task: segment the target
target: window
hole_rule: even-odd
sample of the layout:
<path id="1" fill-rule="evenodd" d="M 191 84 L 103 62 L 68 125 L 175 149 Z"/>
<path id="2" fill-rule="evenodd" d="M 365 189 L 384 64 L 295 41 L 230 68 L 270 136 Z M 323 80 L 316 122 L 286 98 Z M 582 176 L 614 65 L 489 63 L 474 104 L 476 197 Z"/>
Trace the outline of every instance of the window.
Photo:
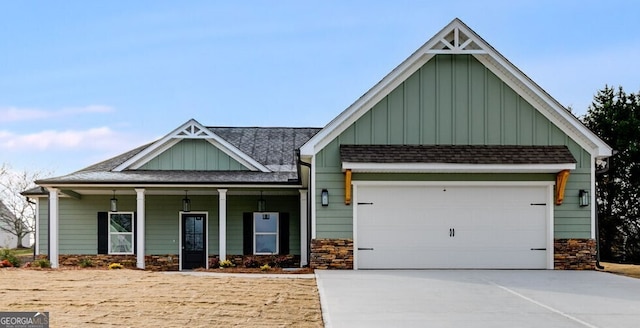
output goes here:
<path id="1" fill-rule="evenodd" d="M 109 212 L 109 234 L 108 236 L 109 254 L 134 254 L 134 227 L 133 212 Z"/>
<path id="2" fill-rule="evenodd" d="M 263 255 L 278 254 L 279 250 L 278 248 L 279 244 L 278 239 L 278 213 L 254 213 L 253 217 L 254 235 L 254 248 L 253 253 L 259 255 Z"/>

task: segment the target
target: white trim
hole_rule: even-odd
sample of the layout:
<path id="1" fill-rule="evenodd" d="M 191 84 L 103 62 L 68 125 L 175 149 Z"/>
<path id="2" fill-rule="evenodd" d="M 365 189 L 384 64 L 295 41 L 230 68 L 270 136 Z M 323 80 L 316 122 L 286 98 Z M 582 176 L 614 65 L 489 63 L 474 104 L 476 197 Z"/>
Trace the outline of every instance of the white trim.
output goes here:
<path id="1" fill-rule="evenodd" d="M 137 169 L 139 168 L 172 146 L 184 139 L 202 139 L 206 140 L 223 152 L 253 171 L 272 172 L 268 168 L 258 162 L 254 159 L 201 124 L 193 119 L 191 119 L 161 139 L 155 142 L 137 154 L 115 168 L 113 171 L 117 172 L 129 169 Z"/>
<path id="2" fill-rule="evenodd" d="M 550 270 L 554 270 L 554 255 L 555 251 L 554 246 L 555 235 L 554 228 L 554 210 L 555 206 L 554 197 L 554 189 L 555 183 L 547 186 L 547 218 L 546 222 L 547 236 L 547 243 L 546 247 L 547 259 L 546 268 Z"/>
<path id="3" fill-rule="evenodd" d="M 136 204 L 137 214 L 136 218 L 137 222 L 136 227 L 136 260 L 136 265 L 138 269 L 145 269 L 145 224 L 146 219 L 145 214 L 145 189 L 141 188 L 136 188 Z"/>
<path id="4" fill-rule="evenodd" d="M 554 269 L 554 191 L 555 181 L 352 181 L 353 189 L 353 210 L 352 214 L 353 246 L 354 262 L 353 266 L 354 270 L 358 270 L 358 264 L 357 253 L 358 255 L 357 217 L 358 191 L 359 187 L 374 186 L 440 186 L 444 185 L 449 186 L 466 187 L 474 187 L 478 186 L 483 187 L 497 187 L 520 186 L 535 187 L 546 186 L 547 199 L 546 200 L 547 204 L 546 221 L 546 237 L 547 241 L 546 246 L 546 269 Z"/>
<path id="5" fill-rule="evenodd" d="M 316 234 L 317 230 L 316 223 L 316 197 L 315 199 L 316 191 L 316 156 L 314 155 L 311 159 L 311 170 L 310 189 L 311 195 L 310 193 L 311 216 L 311 240 L 316 239 Z"/>
<path id="6" fill-rule="evenodd" d="M 40 236 L 42 233 L 40 230 L 40 203 L 41 199 L 42 198 L 39 197 L 35 198 L 35 211 L 36 215 L 34 216 L 36 217 L 35 224 L 34 242 L 33 246 L 34 248 L 34 252 L 35 256 L 40 255 Z"/>
<path id="7" fill-rule="evenodd" d="M 221 188 L 225 189 L 232 188 L 244 188 L 248 189 L 252 188 L 265 189 L 291 189 L 293 193 L 297 189 L 303 188 L 301 184 L 283 184 L 285 185 L 277 184 L 202 184 L 170 184 L 164 183 L 160 184 L 146 183 L 134 183 L 124 182 L 121 184 L 111 182 L 107 184 L 82 184 L 72 183 L 66 184 L 64 183 L 48 184 L 39 185 L 46 188 L 56 188 L 63 187 L 67 189 L 72 189 L 76 190 L 83 189 L 95 188 L 100 191 L 109 191 L 115 188 L 120 188 L 124 189 L 131 188 L 143 188 L 152 189 L 147 194 L 167 194 L 165 193 L 158 193 L 160 189 L 171 189 L 178 192 L 174 194 L 183 194 L 185 188 L 202 190 L 207 189 L 214 189 Z M 63 194 L 59 197 L 65 198 L 69 197 Z M 104 193 L 95 193 L 99 195 Z"/>
<path id="8" fill-rule="evenodd" d="M 307 220 L 308 216 L 308 210 L 307 206 L 308 202 L 308 190 L 299 190 L 300 194 L 300 255 L 301 253 L 300 266 L 303 267 L 308 265 L 308 238 L 307 234 L 308 228 L 308 224 Z"/>
<path id="9" fill-rule="evenodd" d="M 359 185 L 352 180 L 352 223 L 353 252 L 353 269 L 358 271 L 358 238 L 357 230 L 358 219 L 357 221 L 358 215 L 357 211 L 358 205 L 358 189 Z"/>
<path id="10" fill-rule="evenodd" d="M 49 246 L 47 252 L 49 256 L 49 260 L 52 268 L 59 268 L 59 198 L 59 190 L 56 188 L 47 188 L 49 192 L 49 220 L 48 224 L 49 230 L 49 237 L 48 235 Z"/>
<path id="11" fill-rule="evenodd" d="M 219 199 L 219 203 L 218 205 L 219 209 L 219 213 L 218 217 L 219 221 L 219 260 L 222 261 L 226 260 L 226 233 L 227 201 L 227 189 L 218 189 Z"/>
<path id="12" fill-rule="evenodd" d="M 107 220 L 108 238 L 108 248 L 107 255 L 131 255 L 135 254 L 136 231 L 135 222 L 135 216 L 134 212 L 130 211 L 114 211 L 116 212 L 109 211 L 107 216 L 108 222 Z M 111 232 L 111 214 L 120 215 L 127 215 L 127 214 L 131 216 L 131 232 Z M 112 237 L 112 234 L 119 235 L 131 235 L 131 250 L 128 252 L 112 252 L 112 245 L 111 241 Z"/>
<path id="13" fill-rule="evenodd" d="M 561 164 L 463 164 L 441 163 L 364 163 L 342 162 L 342 171 L 350 169 L 354 172 L 385 173 L 484 173 L 556 173 L 562 170 L 574 170 L 577 165 L 573 163 Z"/>
<path id="14" fill-rule="evenodd" d="M 460 20 L 456 18 L 394 69 L 379 82 L 340 114 L 299 149 L 302 156 L 312 156 L 321 150 L 354 122 L 367 112 L 380 100 L 387 95 L 437 53 L 470 53 L 534 106 L 540 112 L 585 149 L 598 157 L 607 157 L 612 155 L 612 149 L 581 123 L 561 105 L 480 37 Z M 459 50 L 459 42 L 454 40 L 453 50 L 444 50 L 432 49 L 452 32 L 457 36 L 461 32 L 472 41 L 462 43 L 466 46 L 472 42 L 480 49 Z"/>
<path id="15" fill-rule="evenodd" d="M 204 224 L 203 231 L 205 235 L 205 243 L 204 247 L 205 251 L 205 266 L 207 270 L 209 267 L 209 262 L 208 255 L 209 257 L 208 248 L 209 233 L 208 229 L 209 221 L 208 211 L 192 211 L 188 212 L 180 211 L 179 210 L 178 215 L 179 237 L 178 250 L 179 272 L 183 270 L 182 265 L 182 245 L 183 241 L 182 236 L 183 236 L 182 231 L 182 221 L 183 215 L 187 215 L 191 214 L 198 215 L 204 215 L 205 220 Z"/>
<path id="16" fill-rule="evenodd" d="M 555 186 L 555 181 L 360 181 L 352 180 L 352 186 L 434 186 L 438 185 L 459 186 L 467 186 L 471 187 L 476 186 L 550 186 Z"/>
<path id="17" fill-rule="evenodd" d="M 279 212 L 252 212 L 253 237 L 253 255 L 276 255 L 280 252 L 279 248 L 280 236 L 280 217 Z M 257 235 L 275 235 L 276 238 L 275 243 L 275 252 L 271 253 L 269 252 L 258 252 L 256 247 L 257 247 Z M 276 229 L 275 233 L 271 232 L 256 232 L 256 220 L 260 216 L 264 215 L 268 215 L 270 220 L 275 215 L 276 223 Z"/>

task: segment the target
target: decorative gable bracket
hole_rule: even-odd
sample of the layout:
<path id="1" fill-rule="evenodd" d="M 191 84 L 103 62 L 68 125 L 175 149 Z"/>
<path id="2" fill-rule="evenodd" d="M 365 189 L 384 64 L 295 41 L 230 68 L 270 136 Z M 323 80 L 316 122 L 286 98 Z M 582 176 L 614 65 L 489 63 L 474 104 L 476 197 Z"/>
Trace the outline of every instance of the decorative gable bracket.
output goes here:
<path id="1" fill-rule="evenodd" d="M 438 39 L 435 45 L 428 49 L 426 52 L 430 54 L 485 54 L 487 53 L 474 38 L 474 37 L 465 33 L 457 26 L 453 26 L 453 28 L 447 32 L 443 31 L 443 36 Z"/>
<path id="2" fill-rule="evenodd" d="M 176 131 L 175 137 L 192 138 L 209 138 L 212 136 L 210 131 L 201 128 L 196 122 L 192 122 L 191 124 L 187 125 L 181 130 Z"/>

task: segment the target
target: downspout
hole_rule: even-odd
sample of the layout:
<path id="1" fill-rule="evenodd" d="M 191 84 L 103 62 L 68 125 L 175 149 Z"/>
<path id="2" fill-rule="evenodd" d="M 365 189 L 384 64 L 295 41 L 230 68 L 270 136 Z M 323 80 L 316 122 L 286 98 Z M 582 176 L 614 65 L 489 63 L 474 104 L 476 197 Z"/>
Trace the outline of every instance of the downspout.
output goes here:
<path id="1" fill-rule="evenodd" d="M 311 250 L 311 213 L 311 196 L 310 198 L 311 192 L 311 164 L 305 162 L 301 160 L 300 155 L 299 149 L 296 152 L 298 168 L 299 176 L 301 180 L 301 165 L 309 168 L 309 175 L 308 180 L 309 178 L 307 189 L 308 194 L 307 203 L 307 229 L 306 233 L 307 237 L 307 259 L 308 263 L 307 266 L 310 266 L 311 260 L 310 262 Z"/>
<path id="2" fill-rule="evenodd" d="M 601 270 L 605 268 L 600 263 L 600 253 L 599 230 L 599 218 L 598 213 L 599 213 L 597 197 L 594 206 L 595 206 L 595 217 L 596 249 L 596 268 Z M 608 172 L 610 167 L 609 162 L 609 157 L 607 160 L 607 165 L 603 169 L 595 171 L 596 178 L 600 175 L 604 174 Z M 612 156 L 617 155 L 617 151 L 614 150 Z"/>

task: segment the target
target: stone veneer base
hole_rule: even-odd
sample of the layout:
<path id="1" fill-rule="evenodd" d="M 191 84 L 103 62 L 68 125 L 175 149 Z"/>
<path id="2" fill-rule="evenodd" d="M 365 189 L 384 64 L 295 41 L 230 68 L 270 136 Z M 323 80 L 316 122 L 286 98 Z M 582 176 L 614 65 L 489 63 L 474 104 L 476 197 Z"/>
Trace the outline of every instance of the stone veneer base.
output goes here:
<path id="1" fill-rule="evenodd" d="M 596 243 L 594 239 L 554 239 L 554 269 L 561 270 L 595 270 L 596 260 Z"/>
<path id="2" fill-rule="evenodd" d="M 595 270 L 596 248 L 596 244 L 594 239 L 554 239 L 554 269 L 561 270 Z M 311 249 L 310 266 L 315 269 L 353 269 L 353 239 L 314 239 L 311 243 Z"/>
<path id="3" fill-rule="evenodd" d="M 353 239 L 312 239 L 311 244 L 310 267 L 316 269 L 353 269 L 353 264 L 354 260 L 353 253 Z"/>

